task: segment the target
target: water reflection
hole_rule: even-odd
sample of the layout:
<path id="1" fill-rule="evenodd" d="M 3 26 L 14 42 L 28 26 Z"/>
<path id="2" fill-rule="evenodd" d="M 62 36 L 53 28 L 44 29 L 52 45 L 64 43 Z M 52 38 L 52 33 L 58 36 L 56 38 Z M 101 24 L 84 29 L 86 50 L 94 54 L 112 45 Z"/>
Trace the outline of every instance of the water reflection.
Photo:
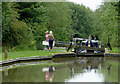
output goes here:
<path id="1" fill-rule="evenodd" d="M 100 73 L 96 73 L 96 71 L 94 69 L 90 71 L 85 71 L 82 75 L 81 73 L 76 75 L 73 77 L 69 79 L 66 79 L 65 83 L 66 82 L 104 82 L 104 75 Z"/>
<path id="2" fill-rule="evenodd" d="M 67 64 L 68 67 L 70 72 L 71 77 L 73 77 L 74 73 L 74 69 L 71 64 Z"/>
<path id="3" fill-rule="evenodd" d="M 3 75 L 3 82 L 106 82 L 117 82 L 118 80 L 118 61 L 111 58 L 111 59 L 95 57 L 82 57 L 80 58 L 76 58 L 56 59 L 52 60 L 54 61 L 49 61 L 45 63 L 41 63 L 43 64 L 37 62 L 37 64 L 35 65 L 30 65 L 18 67 L 10 69 L 5 69 L 7 70 L 2 71 Z"/>
<path id="4" fill-rule="evenodd" d="M 8 70 L 5 70 L 4 72 L 4 76 L 8 76 Z"/>
<path id="5" fill-rule="evenodd" d="M 104 82 L 104 75 L 98 71 L 99 67 L 101 67 L 100 62 L 101 64 L 101 58 L 89 58 L 83 57 L 85 58 L 81 58 L 72 63 L 67 64 L 70 70 L 71 74 L 71 78 L 70 79 L 66 79 L 65 82 Z M 75 69 L 77 67 L 80 69 L 75 70 L 76 71 L 74 72 L 74 67 Z M 75 72 L 78 71 L 80 71 L 81 70 L 83 72 L 79 73 Z M 73 74 L 76 73 L 78 74 Z"/>
<path id="6" fill-rule="evenodd" d="M 45 77 L 47 78 L 45 79 L 51 82 L 53 81 L 55 69 L 52 65 L 44 68 L 43 67 L 43 72 L 46 72 L 46 76 Z"/>
<path id="7" fill-rule="evenodd" d="M 111 67 L 113 65 L 110 64 L 107 69 L 108 69 L 108 74 L 110 77 L 110 73 Z"/>

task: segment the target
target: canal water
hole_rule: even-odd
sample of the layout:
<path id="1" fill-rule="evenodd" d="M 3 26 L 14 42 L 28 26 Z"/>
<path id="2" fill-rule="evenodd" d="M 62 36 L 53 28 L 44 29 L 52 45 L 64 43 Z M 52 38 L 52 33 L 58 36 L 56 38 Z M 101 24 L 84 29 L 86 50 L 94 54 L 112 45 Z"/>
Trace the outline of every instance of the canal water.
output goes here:
<path id="1" fill-rule="evenodd" d="M 57 58 L 52 60 L 42 61 L 33 61 L 17 63 L 5 66 L 3 66 L 2 75 L 2 81 L 5 82 L 118 82 L 118 58 L 108 57 L 79 57 L 75 58 Z"/>

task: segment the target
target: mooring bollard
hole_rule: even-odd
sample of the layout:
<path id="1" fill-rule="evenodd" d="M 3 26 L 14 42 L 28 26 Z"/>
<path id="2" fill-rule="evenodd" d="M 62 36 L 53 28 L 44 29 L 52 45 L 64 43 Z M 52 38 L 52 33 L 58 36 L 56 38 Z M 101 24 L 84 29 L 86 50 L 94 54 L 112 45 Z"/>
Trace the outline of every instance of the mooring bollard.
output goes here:
<path id="1" fill-rule="evenodd" d="M 8 51 L 6 49 L 5 52 L 4 58 L 8 58 Z"/>

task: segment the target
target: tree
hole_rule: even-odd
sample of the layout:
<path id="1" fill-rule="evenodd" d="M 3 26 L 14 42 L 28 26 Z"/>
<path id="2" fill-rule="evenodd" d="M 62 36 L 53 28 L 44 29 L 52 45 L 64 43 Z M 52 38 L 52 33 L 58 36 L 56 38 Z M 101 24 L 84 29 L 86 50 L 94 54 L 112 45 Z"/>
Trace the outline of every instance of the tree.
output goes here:
<path id="1" fill-rule="evenodd" d="M 87 9 L 84 5 L 72 4 L 71 3 L 70 7 L 73 11 L 72 20 L 73 21 L 72 25 L 75 30 L 76 30 L 75 33 L 76 31 L 79 32 L 82 38 L 86 38 L 91 34 L 92 26 L 93 24 L 91 15 L 92 11 L 88 8 Z"/>
<path id="2" fill-rule="evenodd" d="M 21 21 L 18 20 L 19 16 L 19 15 L 15 9 L 14 7 L 17 5 L 14 3 L 6 2 L 8 3 L 4 2 L 2 4 L 2 13 L 3 11 L 2 18 L 2 38 L 3 46 L 10 47 L 8 48 L 12 48 L 19 45 L 25 46 L 23 48 L 28 46 L 30 45 L 32 40 L 33 40 L 32 38 L 32 34 L 30 29 L 25 22 Z"/>
<path id="3" fill-rule="evenodd" d="M 102 42 L 102 43 L 106 45 L 108 41 L 108 36 L 110 39 L 111 45 L 115 47 L 118 47 L 118 12 L 117 8 L 118 10 L 118 5 L 117 5 L 118 3 L 111 2 L 111 3 L 106 2 L 102 4 L 99 9 L 96 10 L 94 14 L 95 18 L 94 16 L 94 26 L 93 33 L 98 35 L 100 38 Z"/>

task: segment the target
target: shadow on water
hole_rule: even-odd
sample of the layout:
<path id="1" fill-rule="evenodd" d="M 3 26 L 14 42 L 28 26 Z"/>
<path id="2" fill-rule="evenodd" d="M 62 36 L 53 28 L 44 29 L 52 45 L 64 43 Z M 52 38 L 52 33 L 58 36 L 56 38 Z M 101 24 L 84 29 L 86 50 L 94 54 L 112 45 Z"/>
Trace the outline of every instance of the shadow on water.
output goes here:
<path id="1" fill-rule="evenodd" d="M 3 82 L 118 82 L 118 61 L 117 59 L 101 57 L 80 57 L 74 58 L 76 57 L 72 57 L 70 58 L 59 58 L 51 60 L 45 61 L 34 61 L 19 63 L 2 67 L 5 69 L 2 71 L 3 79 L 2 77 Z"/>

